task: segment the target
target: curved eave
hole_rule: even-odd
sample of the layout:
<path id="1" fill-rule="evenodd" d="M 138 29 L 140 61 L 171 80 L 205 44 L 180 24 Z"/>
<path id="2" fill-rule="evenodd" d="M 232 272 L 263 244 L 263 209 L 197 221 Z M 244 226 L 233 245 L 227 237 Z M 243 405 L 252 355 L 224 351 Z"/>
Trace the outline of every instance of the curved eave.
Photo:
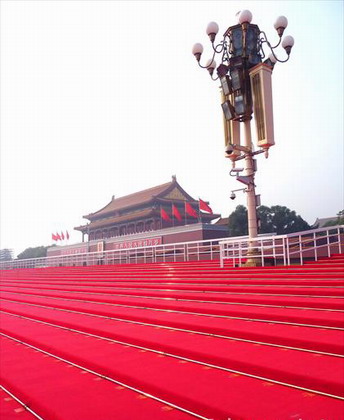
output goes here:
<path id="1" fill-rule="evenodd" d="M 197 205 L 198 207 L 198 201 L 192 199 L 188 200 L 180 199 L 176 198 L 172 198 L 156 197 L 156 201 L 163 204 L 163 203 L 170 204 L 183 204 L 188 203 L 192 205 Z"/>
<path id="2" fill-rule="evenodd" d="M 103 211 L 111 204 L 113 200 L 112 200 L 102 208 L 99 210 L 93 213 L 91 213 L 87 215 L 81 216 L 84 218 L 88 220 L 90 220 L 99 213 Z"/>
<path id="3" fill-rule="evenodd" d="M 177 181 L 173 178 L 170 182 L 154 187 L 118 198 L 119 199 L 112 200 L 105 206 L 101 209 L 96 212 L 87 215 L 83 217 L 91 221 L 99 217 L 103 218 L 112 214 L 116 212 L 123 211 L 127 211 L 134 208 L 154 202 L 155 198 L 159 196 L 163 195 L 167 193 L 177 185 Z M 113 204 L 117 201 L 128 201 L 130 202 L 122 205 L 118 204 Z M 146 195 L 146 197 L 142 197 L 142 195 Z M 132 203 L 129 201 L 132 200 Z"/>
<path id="4" fill-rule="evenodd" d="M 138 207 L 147 206 L 154 203 L 155 199 L 155 198 L 144 201 L 140 202 L 140 203 L 120 208 L 119 211 L 123 212 L 124 211 L 128 212 Z M 91 221 L 91 222 L 98 217 L 101 217 L 101 219 L 108 217 L 109 217 L 115 212 L 119 210 L 110 210 L 106 212 L 100 213 L 102 214 L 99 213 L 101 210 L 100 211 L 91 215 L 85 216 L 82 217 L 87 218 Z M 106 205 L 104 209 L 107 207 Z M 119 216 L 117 217 L 121 217 L 123 216 Z"/>
<path id="5" fill-rule="evenodd" d="M 74 227 L 74 230 L 82 232 L 87 231 L 88 227 L 88 225 L 84 225 L 82 226 Z"/>
<path id="6" fill-rule="evenodd" d="M 201 217 L 202 219 L 206 217 L 207 219 L 212 220 L 216 219 L 217 218 L 221 217 L 221 215 L 220 214 L 212 213 L 214 214 L 206 213 L 201 213 Z"/>
<path id="7" fill-rule="evenodd" d="M 158 217 L 159 215 L 155 210 L 151 209 L 146 209 L 139 212 L 128 214 L 122 216 L 109 218 L 104 220 L 104 219 L 97 221 L 91 222 L 89 225 L 81 226 L 74 229 L 82 232 L 86 232 L 92 230 L 103 228 L 114 227 L 117 225 L 122 224 L 133 222 L 139 220 L 143 218 Z"/>

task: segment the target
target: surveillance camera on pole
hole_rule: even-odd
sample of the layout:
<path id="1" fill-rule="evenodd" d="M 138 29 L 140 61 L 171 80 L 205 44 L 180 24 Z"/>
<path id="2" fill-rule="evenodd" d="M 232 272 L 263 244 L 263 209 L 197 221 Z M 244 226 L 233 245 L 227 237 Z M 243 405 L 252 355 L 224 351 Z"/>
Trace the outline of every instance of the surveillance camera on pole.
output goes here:
<path id="1" fill-rule="evenodd" d="M 228 144 L 225 148 L 225 153 L 227 156 L 225 157 L 230 157 L 233 153 L 237 152 L 250 153 L 250 149 L 246 147 L 238 145 L 232 144 Z"/>
<path id="2" fill-rule="evenodd" d="M 230 199 L 233 200 L 237 197 L 236 196 L 235 192 L 242 191 L 247 192 L 247 189 L 245 188 L 239 188 L 241 189 L 236 189 L 231 191 Z"/>

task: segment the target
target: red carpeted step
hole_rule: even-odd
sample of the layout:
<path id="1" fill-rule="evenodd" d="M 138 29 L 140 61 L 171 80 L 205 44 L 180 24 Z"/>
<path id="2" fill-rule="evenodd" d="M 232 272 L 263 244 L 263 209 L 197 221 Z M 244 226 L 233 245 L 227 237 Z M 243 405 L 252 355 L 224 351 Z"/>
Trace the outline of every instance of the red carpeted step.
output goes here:
<path id="1" fill-rule="evenodd" d="M 330 257 L 326 256 L 319 256 L 317 262 L 324 261 L 330 261 L 334 260 L 338 258 L 340 258 L 344 259 L 344 253 L 332 253 Z"/>
<path id="2" fill-rule="evenodd" d="M 342 273 L 342 269 L 334 268 L 329 271 L 326 267 L 318 267 L 312 268 L 300 268 L 284 270 L 265 270 L 261 269 L 257 270 L 244 270 L 240 269 L 228 270 L 193 270 L 188 271 L 166 270 L 152 273 L 148 272 L 123 272 L 93 273 L 89 272 L 74 274 L 65 273 L 71 278 L 75 278 L 82 277 L 86 279 L 89 278 L 116 278 L 129 279 L 138 278 L 136 279 L 149 278 L 156 279 L 169 274 L 170 277 L 174 278 L 193 278 L 197 277 L 204 278 L 253 278 L 259 277 L 264 278 L 287 278 L 301 276 L 299 277 L 309 276 L 329 278 L 334 274 L 338 273 L 339 277 Z M 46 273 L 46 277 L 52 275 L 57 278 L 64 278 L 63 273 L 59 276 L 54 273 L 50 274 Z M 23 279 L 31 278 L 31 276 L 24 276 Z"/>
<path id="3" fill-rule="evenodd" d="M 173 277 L 187 277 L 191 278 L 198 277 L 215 277 L 220 278 L 224 276 L 229 277 L 233 277 L 238 276 L 244 278 L 257 277 L 274 277 L 297 276 L 297 275 L 318 277 L 323 276 L 328 278 L 334 275 L 341 276 L 343 269 L 330 265 L 330 269 L 319 264 L 315 264 L 315 267 L 305 266 L 276 267 L 230 268 L 221 269 L 218 267 L 208 268 L 196 265 L 187 269 L 183 268 L 170 267 L 162 267 L 151 270 L 146 267 L 142 268 L 142 265 L 138 270 L 137 266 L 119 270 L 116 266 L 104 266 L 111 268 L 92 270 L 88 267 L 83 267 L 78 270 L 73 272 L 68 267 L 64 268 L 65 272 L 45 269 L 39 269 L 40 273 L 33 271 L 24 270 L 16 275 L 21 278 L 32 275 L 38 276 L 51 275 L 64 277 L 66 275 L 77 277 L 79 276 L 88 277 L 102 277 L 111 276 L 131 279 L 136 277 L 141 278 L 145 277 L 156 278 L 162 275 L 170 274 Z M 3 278 L 8 278 L 13 275 L 11 270 L 6 270 Z"/>
<path id="4" fill-rule="evenodd" d="M 306 263 L 304 267 L 305 267 L 306 270 L 310 268 L 319 268 L 323 270 L 324 268 L 328 269 L 332 271 L 332 270 L 336 269 L 336 272 L 339 268 L 343 273 L 344 267 L 344 262 L 341 261 L 341 260 L 338 260 L 334 261 L 330 261 L 332 262 L 327 261 L 311 262 Z"/>
<path id="5" fill-rule="evenodd" d="M 87 285 L 87 284 L 124 285 L 132 287 L 142 284 L 155 288 L 158 285 L 164 285 L 174 287 L 224 287 L 251 287 L 290 287 L 294 288 L 303 287 L 344 287 L 344 279 L 334 280 L 327 280 L 329 279 L 318 280 L 298 278 L 294 278 L 285 280 L 271 278 L 254 280 L 253 278 L 246 279 L 228 278 L 225 276 L 226 280 L 216 279 L 200 279 L 197 281 L 194 279 L 185 279 L 181 281 L 168 281 L 171 279 L 161 276 L 160 281 L 146 279 L 141 281 L 136 279 L 125 281 L 121 279 L 108 279 L 100 277 L 99 281 L 93 278 L 87 279 L 83 277 L 78 277 L 72 279 L 66 276 L 62 279 L 53 277 L 43 280 L 55 283 L 68 284 L 70 281 Z M 12 284 L 20 286 L 24 282 L 28 282 L 33 285 L 40 284 L 36 277 L 29 280 L 10 280 Z M 6 282 L 3 278 L 1 284 L 5 284 Z"/>
<path id="6" fill-rule="evenodd" d="M 198 293 L 189 291 L 188 293 L 169 290 L 165 291 L 147 290 L 130 290 L 126 289 L 122 290 L 114 290 L 113 288 L 101 287 L 73 286 L 40 285 L 39 290 L 60 291 L 71 292 L 71 296 L 80 292 L 94 294 L 101 294 L 115 296 L 121 296 L 149 298 L 167 298 L 179 300 L 210 301 L 216 302 L 239 303 L 270 305 L 312 308 L 318 308 L 344 310 L 344 297 L 325 297 L 317 296 L 313 298 L 312 296 L 270 296 L 262 291 L 258 294 L 249 294 L 247 293 L 240 295 L 231 294 L 230 292 L 224 293 L 211 294 L 206 291 Z M 26 286 L 18 287 L 17 290 L 27 292 L 38 290 L 39 289 L 35 286 Z M 2 290 L 14 291 L 13 287 L 9 286 L 3 285 Z"/>
<path id="7" fill-rule="evenodd" d="M 12 395 L 0 387 L 0 419 L 7 420 L 34 420 L 38 418 L 33 415 L 30 411 L 26 410 L 25 407 L 16 400 L 14 395 Z"/>
<path id="8" fill-rule="evenodd" d="M 51 309 L 46 309 L 2 302 L 1 310 L 5 312 L 23 316 L 65 327 L 141 346 L 153 350 L 161 351 L 195 360 L 245 372 L 319 391 L 344 396 L 342 371 L 344 373 L 344 360 L 340 357 L 336 357 L 318 353 L 311 353 L 289 349 L 285 347 L 278 348 L 254 343 L 237 342 L 208 336 L 197 336 L 178 331 L 164 330 L 157 331 L 154 327 L 124 324 L 117 321 L 94 318 L 84 315 L 61 312 Z"/>
<path id="9" fill-rule="evenodd" d="M 148 420 L 156 419 L 167 420 L 190 420 L 196 418 L 176 409 L 116 384 L 71 365 L 7 338 L 2 336 L 0 350 L 2 364 L 1 379 L 6 385 L 10 389 L 33 410 L 44 419 L 65 420 L 107 420 L 111 419 L 132 420 L 136 418 Z M 36 418 L 32 415 L 26 417 L 21 409 L 14 412 L 15 416 L 8 416 L 8 410 L 5 404 L 1 404 L 0 412 L 4 414 L 3 420 L 32 420 Z"/>
<path id="10" fill-rule="evenodd" d="M 272 382 L 265 381 L 214 369 L 210 369 L 191 363 L 182 363 L 183 361 L 168 357 L 162 357 L 158 355 L 123 346 L 65 331 L 53 327 L 39 325 L 33 322 L 6 316 L 6 332 L 13 334 L 53 353 L 103 374 L 144 390 L 207 417 L 221 420 L 230 417 L 258 419 L 259 413 L 264 413 L 264 420 L 292 417 L 297 414 L 301 419 L 330 418 L 343 419 L 344 402 L 330 397 L 322 396 L 312 392 L 280 385 L 266 386 Z M 309 403 L 309 395 L 312 395 L 312 404 Z M 80 383 L 78 389 L 84 389 Z M 250 395 L 249 401 L 246 395 Z"/>
<path id="11" fill-rule="evenodd" d="M 165 290 L 178 291 L 210 292 L 215 293 L 219 292 L 232 293 L 251 293 L 256 294 L 258 293 L 280 295 L 284 294 L 305 296 L 303 295 L 332 296 L 344 297 L 344 280 L 341 286 L 333 287 L 328 287 L 325 281 L 323 286 L 288 286 L 278 285 L 272 286 L 263 284 L 254 286 L 250 285 L 237 285 L 229 284 L 222 286 L 215 285 L 179 284 L 168 284 L 160 282 L 156 284 L 141 282 L 135 282 L 91 281 L 84 281 L 67 280 L 64 282 L 49 279 L 44 281 L 39 280 L 31 281 L 2 281 L 2 286 L 18 287 L 16 286 L 27 287 L 45 288 L 64 287 L 78 287 L 82 289 L 98 287 L 104 287 L 111 291 L 115 292 L 120 289 L 127 290 L 135 289 L 148 290 L 152 289 L 161 291 Z"/>
<path id="12" fill-rule="evenodd" d="M 173 279 L 216 278 L 244 278 L 277 278 L 292 278 L 303 277 L 322 278 L 341 277 L 343 271 L 339 268 L 331 268 L 331 271 L 325 267 L 317 267 L 311 268 L 306 268 L 302 267 L 284 270 L 278 269 L 253 269 L 248 269 L 218 270 L 205 270 L 175 271 L 165 270 L 152 273 L 148 272 L 120 272 L 114 271 L 106 274 L 86 272 L 72 275 L 67 273 L 59 276 L 54 273 L 50 274 L 47 273 L 46 276 L 52 275 L 57 277 L 64 278 L 66 274 L 71 278 L 105 278 L 129 280 L 135 279 L 159 279 L 163 276 Z M 30 276 L 20 277 L 27 280 Z"/>
<path id="13" fill-rule="evenodd" d="M 59 277 L 52 274 L 56 279 L 67 280 L 80 280 L 85 281 L 90 280 L 95 281 L 99 280 L 103 281 L 142 282 L 158 283 L 162 282 L 183 283 L 193 283 L 238 284 L 279 284 L 284 285 L 293 284 L 308 285 L 306 284 L 321 285 L 325 282 L 329 285 L 343 285 L 343 277 L 341 272 L 337 273 L 329 272 L 321 274 L 309 273 L 283 273 L 279 275 L 266 273 L 251 274 L 243 273 L 235 273 L 231 274 L 222 272 L 213 274 L 203 273 L 198 273 L 194 275 L 180 273 L 168 275 L 164 272 L 157 275 L 128 275 L 108 275 L 110 276 L 95 275 L 83 276 L 85 275 L 69 276 L 63 276 Z M 24 280 L 35 281 L 38 277 L 26 277 Z M 49 277 L 40 277 L 41 280 Z"/>
<path id="14" fill-rule="evenodd" d="M 164 326 L 198 332 L 258 341 L 332 353 L 340 355 L 344 353 L 344 336 L 342 330 L 309 327 L 268 322 L 260 322 L 252 320 L 245 320 L 226 318 L 220 318 L 212 316 L 201 316 L 192 314 L 164 311 L 154 311 L 138 308 L 126 308 L 109 305 L 68 300 L 27 296 L 8 293 L 3 293 L 1 297 L 18 302 L 35 304 L 40 306 L 74 311 L 106 317 L 117 318 L 126 324 L 126 321 L 138 323 L 146 323 L 159 326 Z"/>
<path id="15" fill-rule="evenodd" d="M 249 372 L 271 378 L 302 384 L 310 389 L 342 392 L 342 359 L 338 357 L 289 349 L 285 351 L 286 346 L 342 355 L 344 346 L 344 313 L 340 304 L 343 293 L 343 254 L 333 258 L 308 263 L 304 266 L 251 268 L 233 268 L 228 261 L 222 270 L 218 261 L 82 267 L 55 267 L 1 272 L 2 283 L 9 292 L 1 292 L 3 310 L 39 320 L 22 319 L 8 314 L 3 328 L 41 346 L 51 347 L 55 352 L 78 358 L 84 363 L 126 378 L 131 383 L 141 384 L 146 390 L 153 390 L 189 407 L 197 407 L 198 412 L 216 419 L 239 418 L 247 420 L 267 420 L 298 417 L 304 420 L 337 419 L 344 409 L 342 400 L 332 413 L 332 397 L 318 401 L 318 394 L 303 392 L 303 397 L 312 398 L 312 404 L 299 402 L 294 389 L 264 381 L 264 393 L 260 391 L 262 381 L 244 376 Z M 106 345 L 103 339 L 82 339 L 70 331 L 44 325 L 42 320 L 121 340 L 131 347 L 118 344 Z M 176 364 L 176 356 L 217 365 L 217 369 L 204 369 L 194 362 Z M 231 382 L 221 376 L 229 366 L 240 370 L 243 375 L 230 374 Z M 172 353 L 167 357 L 153 357 L 154 350 Z M 140 345 L 147 350 L 141 352 L 131 346 Z M 247 399 L 247 395 L 254 395 L 253 402 Z M 280 349 L 270 344 L 285 346 Z M 18 370 L 24 366 L 21 360 Z"/>
<path id="16" fill-rule="evenodd" d="M 73 299 L 79 301 L 85 301 L 98 302 L 102 304 L 106 303 L 136 307 L 170 310 L 190 312 L 225 316 L 240 317 L 286 322 L 344 328 L 344 313 L 339 311 L 298 308 L 296 309 L 280 307 L 272 307 L 254 306 L 239 304 L 231 304 L 188 302 L 182 301 L 141 298 L 136 298 L 80 293 L 71 295 L 71 292 L 38 291 L 34 290 L 26 291 L 20 290 L 21 294 Z M 7 289 L 7 291 L 18 292 L 20 288 Z"/>
<path id="17" fill-rule="evenodd" d="M 133 264 L 123 264 L 96 266 L 79 267 L 49 267 L 40 269 L 41 273 L 62 273 L 63 271 L 67 271 L 71 273 L 89 272 L 98 273 L 102 273 L 104 274 L 110 271 L 124 272 L 129 271 L 131 272 L 148 271 L 152 272 L 167 269 L 188 271 L 186 270 L 208 269 L 210 270 L 219 268 L 219 260 L 206 261 L 175 262 L 167 263 Z M 334 255 L 330 258 L 319 258 L 318 261 L 305 261 L 305 264 L 316 264 L 336 262 L 344 260 L 344 254 L 340 254 L 338 255 Z M 281 270 L 292 269 L 298 266 L 289 266 L 285 267 L 281 266 L 275 267 L 264 267 L 259 269 L 277 269 Z M 13 270 L 6 270 L 20 274 L 24 272 L 32 273 L 36 269 L 17 269 Z M 229 270 L 233 270 L 232 261 L 225 261 L 225 269 Z"/>

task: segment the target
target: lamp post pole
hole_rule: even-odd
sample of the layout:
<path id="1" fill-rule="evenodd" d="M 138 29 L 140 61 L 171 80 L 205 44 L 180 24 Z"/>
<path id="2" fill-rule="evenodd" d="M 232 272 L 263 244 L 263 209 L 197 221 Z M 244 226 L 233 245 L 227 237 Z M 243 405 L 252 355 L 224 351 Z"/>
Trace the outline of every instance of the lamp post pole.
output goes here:
<path id="1" fill-rule="evenodd" d="M 251 153 L 247 153 L 245 157 L 245 164 L 246 176 L 250 177 L 251 181 L 248 185 L 246 189 L 247 199 L 248 223 L 248 235 L 250 239 L 257 237 L 258 233 L 258 228 L 256 206 L 256 200 L 254 179 L 255 171 L 253 157 Z M 244 146 L 251 151 L 252 151 L 251 123 L 249 119 L 244 121 L 244 139 L 245 143 Z"/>
<path id="2" fill-rule="evenodd" d="M 258 235 L 257 204 L 254 179 L 256 170 L 254 155 L 264 152 L 267 158 L 269 148 L 274 145 L 271 76 L 275 63 L 288 61 L 295 40 L 289 35 L 282 40 L 283 33 L 288 24 L 287 18 L 280 16 L 274 25 L 280 40 L 275 46 L 271 45 L 263 31 L 255 24 L 251 24 L 252 16 L 251 11 L 245 10 L 239 13 L 239 23 L 228 28 L 224 34 L 222 39 L 216 46 L 214 42 L 219 29 L 215 22 L 209 23 L 206 31 L 210 39 L 212 48 L 212 56 L 203 66 L 200 62 L 203 51 L 203 44 L 195 44 L 192 51 L 200 67 L 208 70 L 212 80 L 219 80 L 221 84 L 222 107 L 224 115 L 225 145 L 225 156 L 231 160 L 233 168 L 230 173 L 235 172 L 237 180 L 246 185 L 247 201 L 249 246 L 247 254 L 248 258 L 248 265 L 258 265 L 257 261 L 253 257 L 257 252 L 255 239 Z M 257 144 L 260 149 L 254 153 L 251 132 L 251 123 L 252 115 L 254 115 L 257 133 Z M 286 59 L 280 61 L 274 51 L 281 44 L 287 55 Z M 240 169 L 235 169 L 236 161 L 244 160 L 245 165 L 243 177 L 239 175 Z M 240 131 L 240 125 L 243 126 L 244 137 L 241 144 Z M 220 56 L 221 62 L 218 67 L 214 59 L 216 55 Z M 270 50 L 270 54 L 266 59 L 265 50 Z M 218 77 L 212 77 L 215 69 Z"/>

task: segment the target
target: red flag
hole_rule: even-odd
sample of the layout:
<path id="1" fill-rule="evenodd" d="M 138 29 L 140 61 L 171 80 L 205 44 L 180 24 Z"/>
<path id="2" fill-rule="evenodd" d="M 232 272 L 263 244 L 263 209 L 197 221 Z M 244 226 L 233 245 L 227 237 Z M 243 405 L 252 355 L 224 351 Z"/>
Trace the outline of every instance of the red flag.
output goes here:
<path id="1" fill-rule="evenodd" d="M 55 234 L 52 234 L 52 240 L 57 241 L 57 238 Z"/>
<path id="2" fill-rule="evenodd" d="M 208 213 L 213 214 L 213 211 L 212 210 L 207 203 L 200 199 L 199 200 L 199 204 L 200 210 L 204 211 Z"/>
<path id="3" fill-rule="evenodd" d="M 172 205 L 172 213 L 178 221 L 182 221 L 182 218 L 180 213 L 177 207 L 173 204 Z"/>
<path id="4" fill-rule="evenodd" d="M 61 237 L 57 232 L 56 236 L 56 240 L 61 240 Z"/>
<path id="5" fill-rule="evenodd" d="M 64 234 L 65 233 L 61 232 L 61 237 L 63 241 L 65 239 Z"/>
<path id="6" fill-rule="evenodd" d="M 194 208 L 192 208 L 192 207 L 189 203 L 185 202 L 185 212 L 191 216 L 195 218 L 198 218 L 198 215 Z"/>
<path id="7" fill-rule="evenodd" d="M 66 233 L 66 239 L 69 240 L 69 234 L 67 230 Z"/>
<path id="8" fill-rule="evenodd" d="M 166 221 L 171 221 L 170 217 L 166 211 L 162 208 L 161 209 L 161 218 Z"/>

